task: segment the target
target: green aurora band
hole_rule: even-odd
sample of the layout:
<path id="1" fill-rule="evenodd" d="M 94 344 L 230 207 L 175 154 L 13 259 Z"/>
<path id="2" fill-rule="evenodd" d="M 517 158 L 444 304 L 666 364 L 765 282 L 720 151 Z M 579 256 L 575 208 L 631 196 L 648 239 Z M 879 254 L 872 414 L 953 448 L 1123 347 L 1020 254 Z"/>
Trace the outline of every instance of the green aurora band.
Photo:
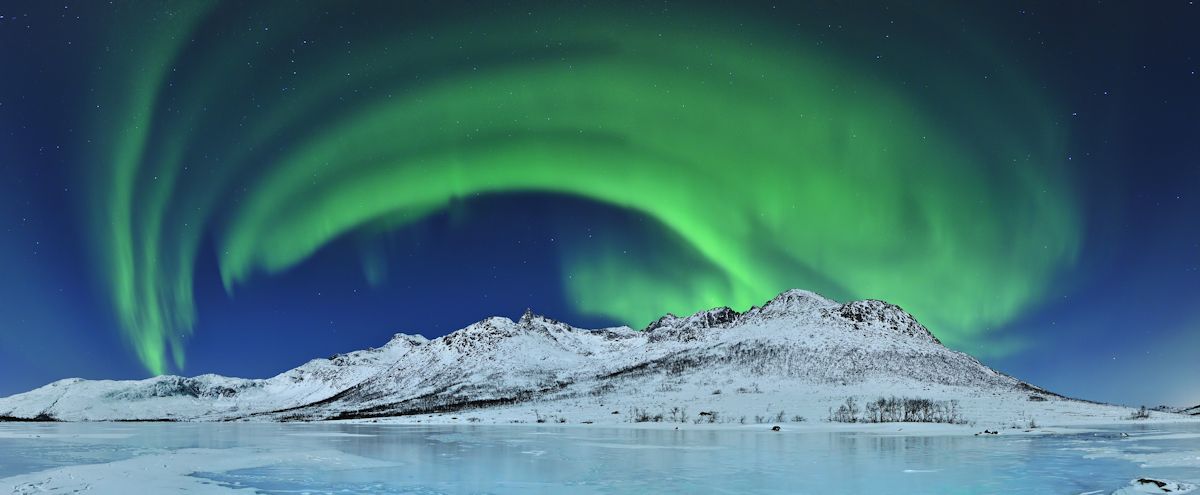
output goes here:
<path id="1" fill-rule="evenodd" d="M 967 349 L 988 341 L 988 330 L 1011 321 L 1043 296 L 1054 273 L 1074 260 L 1080 231 L 1073 194 L 1058 168 L 1063 137 L 1029 83 L 1013 78 L 987 96 L 946 89 L 933 100 L 913 96 L 894 81 L 806 45 L 760 20 L 751 31 L 713 11 L 670 23 L 562 11 L 542 16 L 556 21 L 474 18 L 408 31 L 366 24 L 343 43 L 307 43 L 302 33 L 321 22 L 283 4 L 262 17 L 287 20 L 287 25 L 212 36 L 233 6 L 175 5 L 141 33 L 113 33 L 97 77 L 103 106 L 93 122 L 99 156 L 91 212 L 105 284 L 120 325 L 149 373 L 184 368 L 184 342 L 197 322 L 192 292 L 196 259 L 207 238 L 215 241 L 222 279 L 230 293 L 256 276 L 287 271 L 335 239 L 409 225 L 457 200 L 485 194 L 557 193 L 578 196 L 651 217 L 677 250 L 629 259 L 617 241 L 574 247 L 563 252 L 564 285 L 580 310 L 640 325 L 667 311 L 684 313 L 721 305 L 744 309 L 791 287 L 809 288 L 837 298 L 880 298 L 907 308 L 949 345 Z M 969 77 L 943 67 L 943 89 Z M 276 75 L 303 72 L 287 82 Z"/>

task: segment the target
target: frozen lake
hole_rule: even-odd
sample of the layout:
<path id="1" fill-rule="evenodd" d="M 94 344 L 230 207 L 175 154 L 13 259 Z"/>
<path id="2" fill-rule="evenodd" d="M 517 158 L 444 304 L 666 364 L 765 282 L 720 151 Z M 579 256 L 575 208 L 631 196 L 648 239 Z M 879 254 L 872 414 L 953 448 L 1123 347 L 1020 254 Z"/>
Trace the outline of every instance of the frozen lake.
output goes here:
<path id="1" fill-rule="evenodd" d="M 146 423 L 33 424 L 0 422 L 0 492 L 27 493 L 85 491 L 93 493 L 149 493 L 187 489 L 194 493 L 411 493 L 415 494 L 504 493 L 885 493 L 960 494 L 987 493 L 1106 494 L 1128 486 L 1130 479 L 1149 476 L 1200 483 L 1200 425 L 1150 424 L 1055 435 L 900 435 L 895 430 L 909 425 L 890 425 L 874 432 L 816 431 L 786 426 L 777 434 L 764 426 L 729 429 L 649 429 L 578 425 L 420 426 L 328 424 Z"/>

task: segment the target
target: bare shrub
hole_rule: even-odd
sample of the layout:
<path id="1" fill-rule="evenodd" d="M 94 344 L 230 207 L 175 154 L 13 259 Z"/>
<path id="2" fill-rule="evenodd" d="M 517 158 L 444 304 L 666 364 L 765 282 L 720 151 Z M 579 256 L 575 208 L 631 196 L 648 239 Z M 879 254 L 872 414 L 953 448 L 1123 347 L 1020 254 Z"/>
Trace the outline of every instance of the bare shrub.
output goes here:
<path id="1" fill-rule="evenodd" d="M 845 404 L 830 412 L 830 421 L 839 422 L 862 422 L 871 423 L 904 422 L 943 423 L 961 424 L 965 423 L 960 414 L 957 400 L 943 401 L 935 401 L 931 399 L 899 397 L 880 397 L 873 401 L 867 402 L 860 416 L 858 407 L 853 398 L 848 398 Z"/>
<path id="2" fill-rule="evenodd" d="M 757 383 L 751 383 L 749 387 L 740 387 L 736 389 L 736 392 L 740 394 L 748 394 L 752 393 L 756 394 L 761 393 L 761 391 Z"/>
<path id="3" fill-rule="evenodd" d="M 615 385 L 611 383 L 605 383 L 595 388 L 588 392 L 590 396 L 597 397 L 602 396 L 611 393 L 615 391 L 616 389 Z"/>
<path id="4" fill-rule="evenodd" d="M 838 410 L 830 410 L 829 419 L 832 422 L 841 422 L 850 423 L 859 422 L 858 414 L 859 410 L 856 402 L 853 397 L 848 397 L 843 405 L 839 405 Z"/>
<path id="5" fill-rule="evenodd" d="M 662 414 L 651 414 L 648 410 L 640 408 L 634 408 L 632 413 L 631 420 L 633 422 L 639 423 L 648 422 L 662 422 L 664 418 Z"/>
<path id="6" fill-rule="evenodd" d="M 1139 420 L 1146 419 L 1150 418 L 1150 413 L 1145 406 L 1141 406 L 1138 410 L 1131 413 L 1126 419 L 1131 420 Z"/>

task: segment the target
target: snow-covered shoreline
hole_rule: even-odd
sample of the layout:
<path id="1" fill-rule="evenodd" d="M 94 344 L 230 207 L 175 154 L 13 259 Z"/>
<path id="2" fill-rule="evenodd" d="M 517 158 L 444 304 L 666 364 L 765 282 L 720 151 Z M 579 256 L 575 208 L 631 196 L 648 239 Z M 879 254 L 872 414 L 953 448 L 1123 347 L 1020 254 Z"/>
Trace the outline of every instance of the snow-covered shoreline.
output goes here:
<path id="1" fill-rule="evenodd" d="M 301 429 L 327 425 L 410 427 L 475 427 L 600 429 L 761 432 L 784 434 L 830 433 L 872 434 L 895 436 L 977 436 L 986 431 L 994 431 L 996 435 L 1055 435 L 1131 431 L 1158 426 L 1185 425 L 1200 425 L 1200 418 L 1178 414 L 1161 414 L 1147 419 L 1110 421 L 1077 419 L 1073 421 L 1039 424 L 1035 427 L 993 426 L 972 421 L 966 424 L 908 422 L 852 423 L 831 422 L 823 420 L 797 422 L 789 421 L 748 424 L 733 423 L 681 422 L 558 422 L 471 420 L 477 416 L 441 414 L 416 417 L 411 416 L 336 420 L 280 422 L 268 421 L 238 421 L 231 424 L 271 424 L 292 426 Z M 127 435 L 112 433 L 103 434 L 73 435 L 40 432 L 36 433 L 15 433 L 2 430 L 3 426 L 102 425 L 124 426 L 159 422 L 101 421 L 71 422 L 11 422 L 0 422 L 0 439 L 13 438 L 93 438 L 97 439 L 122 438 Z M 195 424 L 208 422 L 180 422 L 164 424 Z"/>

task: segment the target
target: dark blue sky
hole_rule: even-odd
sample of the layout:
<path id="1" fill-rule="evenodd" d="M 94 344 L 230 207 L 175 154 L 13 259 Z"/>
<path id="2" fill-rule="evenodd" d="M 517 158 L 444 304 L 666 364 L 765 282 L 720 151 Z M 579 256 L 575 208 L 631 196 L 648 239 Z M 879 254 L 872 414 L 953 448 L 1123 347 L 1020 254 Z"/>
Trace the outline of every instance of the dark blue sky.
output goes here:
<path id="1" fill-rule="evenodd" d="M 992 332 L 1027 343 L 1018 351 L 1003 357 L 985 357 L 987 364 L 1051 390 L 1083 398 L 1132 404 L 1200 403 L 1199 363 L 1194 354 L 1200 345 L 1200 200 L 1200 46 L 1193 29 L 1200 24 L 1200 7 L 1185 0 L 1143 5 L 1087 2 L 1056 4 L 1000 2 L 983 7 L 953 4 L 917 9 L 905 3 L 866 8 L 827 4 L 783 10 L 805 24 L 830 26 L 820 39 L 869 52 L 863 43 L 894 19 L 929 18 L 988 43 L 1029 76 L 1067 114 L 1059 116 L 1068 136 L 1065 153 L 1083 224 L 1077 261 L 1056 273 L 1038 301 Z M 523 193 L 468 197 L 416 223 L 393 229 L 367 242 L 352 235 L 339 238 L 280 275 L 257 277 L 228 294 L 223 288 L 212 234 L 207 234 L 195 268 L 196 329 L 187 342 L 187 374 L 214 373 L 253 377 L 269 376 L 313 358 L 382 344 L 396 331 L 436 337 L 490 315 L 517 316 L 527 307 L 579 326 L 618 324 L 614 319 L 580 313 L 564 288 L 563 253 L 598 234 L 618 232 L 634 256 L 654 257 L 671 242 L 654 235 L 655 222 L 639 212 L 565 194 Z M 96 90 L 90 79 L 98 46 L 104 43 L 108 7 L 94 3 L 16 2 L 0 6 L 0 274 L 0 396 L 21 391 L 64 377 L 141 378 L 146 372 L 121 334 L 92 254 L 88 192 L 96 157 L 87 151 L 95 138 L 81 119 Z M 373 287 L 363 277 L 363 248 L 384 256 L 389 276 Z M 423 14 L 444 17 L 478 7 L 469 4 Z M 664 20 L 687 6 L 663 3 Z M 520 10 L 527 6 L 489 6 L 498 10 Z M 761 16 L 766 4 L 746 8 Z M 635 11 L 660 9 L 642 4 Z"/>

